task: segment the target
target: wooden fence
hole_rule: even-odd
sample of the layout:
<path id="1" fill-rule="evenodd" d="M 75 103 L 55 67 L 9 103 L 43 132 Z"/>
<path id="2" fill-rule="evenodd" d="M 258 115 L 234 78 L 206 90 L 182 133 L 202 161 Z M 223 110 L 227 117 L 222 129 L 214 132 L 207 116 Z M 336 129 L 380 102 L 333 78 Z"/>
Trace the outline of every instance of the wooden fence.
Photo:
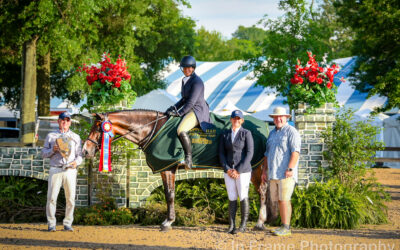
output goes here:
<path id="1" fill-rule="evenodd" d="M 383 164 L 385 162 L 400 162 L 400 158 L 385 158 L 381 157 L 383 158 L 376 158 L 375 161 L 376 163 L 380 163 Z M 383 151 L 400 151 L 400 147 L 385 147 Z"/>

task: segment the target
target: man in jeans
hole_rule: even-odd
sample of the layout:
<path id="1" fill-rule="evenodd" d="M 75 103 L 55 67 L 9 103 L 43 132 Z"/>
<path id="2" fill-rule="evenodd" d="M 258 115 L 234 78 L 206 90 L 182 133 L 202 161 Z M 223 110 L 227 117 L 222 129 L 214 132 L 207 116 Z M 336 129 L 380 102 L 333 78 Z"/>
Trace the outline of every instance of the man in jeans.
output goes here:
<path id="1" fill-rule="evenodd" d="M 274 202 L 278 201 L 279 207 L 279 211 L 282 223 L 282 226 L 272 231 L 273 234 L 277 236 L 284 236 L 291 235 L 290 224 L 292 209 L 290 200 L 297 180 L 297 168 L 301 145 L 301 140 L 300 135 L 296 129 L 287 123 L 287 119 L 291 116 L 286 113 L 286 109 L 281 107 L 277 107 L 270 116 L 274 121 L 275 127 L 268 136 L 263 166 L 262 179 L 264 182 L 269 180 L 271 201 Z"/>
<path id="2" fill-rule="evenodd" d="M 81 141 L 80 137 L 69 129 L 71 124 L 71 116 L 67 111 L 59 115 L 58 123 L 59 129 L 48 134 L 45 140 L 44 146 L 41 153 L 43 158 L 50 158 L 50 166 L 48 182 L 48 188 L 46 210 L 48 225 L 48 232 L 56 232 L 56 219 L 55 215 L 56 211 L 57 199 L 61 186 L 64 188 L 66 200 L 66 206 L 65 217 L 63 221 L 64 229 L 66 231 L 73 231 L 72 225 L 75 202 L 77 167 L 82 163 L 81 148 Z"/>

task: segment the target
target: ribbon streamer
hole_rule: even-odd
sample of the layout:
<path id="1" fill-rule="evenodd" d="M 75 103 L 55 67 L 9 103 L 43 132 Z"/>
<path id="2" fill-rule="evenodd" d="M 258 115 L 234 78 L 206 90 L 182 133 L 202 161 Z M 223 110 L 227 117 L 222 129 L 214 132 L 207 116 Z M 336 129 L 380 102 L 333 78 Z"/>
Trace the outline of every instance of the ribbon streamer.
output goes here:
<path id="1" fill-rule="evenodd" d="M 112 137 L 114 137 L 114 135 L 112 132 L 112 126 L 110 122 L 108 121 L 104 121 L 101 126 L 103 133 L 101 144 L 100 162 L 99 165 L 99 172 L 109 172 L 112 170 L 111 167 L 111 145 Z"/>

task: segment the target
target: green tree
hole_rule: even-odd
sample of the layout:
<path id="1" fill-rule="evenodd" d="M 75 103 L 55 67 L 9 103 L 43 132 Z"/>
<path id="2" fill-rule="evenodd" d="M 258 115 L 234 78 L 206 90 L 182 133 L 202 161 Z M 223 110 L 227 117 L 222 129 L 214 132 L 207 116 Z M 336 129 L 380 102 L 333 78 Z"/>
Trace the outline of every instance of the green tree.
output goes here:
<path id="1" fill-rule="evenodd" d="M 266 38 L 268 33 L 264 30 L 260 28 L 258 28 L 254 25 L 250 27 L 245 27 L 241 25 L 237 28 L 237 29 L 232 35 L 232 37 L 237 39 L 244 40 L 252 41 L 253 42 L 257 45 L 261 45 Z"/>
<path id="2" fill-rule="evenodd" d="M 257 53 L 259 49 L 254 41 L 243 39 L 238 37 L 234 37 L 229 40 L 225 40 L 220 32 L 214 31 L 208 31 L 202 26 L 197 32 L 195 40 L 194 48 L 194 52 L 193 56 L 198 60 L 203 61 L 218 61 L 241 60 L 246 60 L 254 57 Z M 245 29 L 244 27 L 241 29 Z"/>
<path id="3" fill-rule="evenodd" d="M 290 86 L 290 78 L 293 77 L 298 58 L 304 63 L 308 60 L 306 51 L 312 51 L 316 56 L 317 61 L 320 61 L 324 55 L 330 51 L 326 41 L 332 36 L 320 23 L 315 12 L 312 10 L 312 6 L 307 6 L 308 1 L 302 0 L 282 0 L 279 4 L 279 9 L 286 11 L 284 15 L 275 20 L 271 19 L 264 19 L 263 23 L 267 31 L 266 39 L 263 41 L 261 53 L 249 61 L 251 66 L 254 70 L 255 75 L 258 79 L 257 83 L 263 86 L 269 86 L 286 96 L 289 94 Z M 328 54 L 328 59 L 332 58 Z"/>
<path id="4" fill-rule="evenodd" d="M 3 101 L 15 107 L 20 99 L 14 94 L 20 92 L 20 72 L 22 44 L 19 33 L 25 33 L 25 26 L 35 29 L 38 22 L 47 19 L 46 28 L 46 32 L 41 32 L 38 40 L 37 53 L 39 57 L 38 78 L 51 78 L 51 96 L 55 96 L 68 99 L 75 103 L 79 102 L 88 90 L 88 86 L 80 75 L 75 72 L 76 68 L 84 62 L 97 61 L 103 52 L 110 52 L 115 60 L 119 54 L 127 59 L 129 70 L 133 77 L 131 85 L 139 94 L 143 94 L 156 87 L 161 87 L 163 83 L 160 79 L 158 72 L 165 64 L 174 59 L 180 59 L 182 55 L 191 53 L 194 41 L 194 21 L 189 18 L 184 18 L 179 11 L 179 5 L 187 2 L 178 0 L 138 1 L 127 1 L 123 0 L 113 1 L 50 1 L 43 0 L 39 1 L 21 1 L 16 4 L 1 3 L 2 10 L 7 10 L 0 16 L 1 34 L 0 42 L 2 49 L 0 55 L 0 71 L 1 91 L 3 95 Z M 32 17 L 41 16 L 39 21 L 32 21 L 21 17 L 23 13 L 30 12 Z M 47 60 L 43 60 L 50 54 L 50 67 Z M 40 88 L 42 94 L 42 89 L 49 89 L 47 85 Z M 48 99 L 49 95 L 43 97 Z M 40 13 L 35 15 L 31 13 Z"/>
<path id="5" fill-rule="evenodd" d="M 369 96 L 377 94 L 388 97 L 388 101 L 382 108 L 376 109 L 379 112 L 396 107 L 400 107 L 400 23 L 400 2 L 395 0 L 385 0 L 379 1 L 367 0 L 361 1 L 353 0 L 345 1 L 339 0 L 335 2 L 336 10 L 343 23 L 351 27 L 355 34 L 352 52 L 357 58 L 356 65 L 352 74 L 356 89 L 364 92 L 368 92 Z"/>
<path id="6" fill-rule="evenodd" d="M 33 134 L 35 121 L 35 111 L 37 64 L 36 54 L 38 54 L 41 42 L 51 38 L 54 31 L 62 28 L 59 16 L 63 14 L 62 8 L 56 8 L 57 3 L 47 0 L 40 1 L 2 1 L 0 6 L 3 11 L 0 17 L 1 33 L 1 44 L 6 52 L 14 54 L 10 60 L 2 60 L 2 63 L 11 64 L 17 64 L 20 60 L 22 75 L 20 81 L 16 80 L 19 74 L 15 74 L 9 79 L 2 79 L 2 91 L 8 89 L 3 82 L 6 81 L 10 89 L 18 89 L 19 82 L 22 82 L 21 109 L 21 141 L 24 143 L 32 143 L 34 140 Z M 1 58 L 3 59 L 6 53 L 2 53 Z M 14 97 L 15 101 L 19 99 Z M 15 90 L 11 92 L 19 92 Z M 6 94 L 5 97 L 10 96 Z"/>
<path id="7" fill-rule="evenodd" d="M 194 32 L 195 23 L 192 19 L 183 17 L 179 8 L 179 4 L 187 5 L 185 1 L 175 0 L 154 0 L 134 1 L 118 0 L 110 7 L 102 11 L 100 20 L 102 26 L 99 30 L 100 38 L 96 44 L 97 49 L 101 52 L 105 51 L 110 53 L 114 56 L 121 55 L 127 60 L 132 78 L 132 84 L 135 91 L 140 95 L 142 95 L 156 88 L 161 88 L 164 86 L 158 73 L 168 63 L 174 59 L 179 60 L 185 55 L 192 54 L 194 41 L 195 31 Z"/>
<path id="8" fill-rule="evenodd" d="M 40 1 L 1 1 L 1 9 L 5 11 L 0 15 L 0 43 L 4 49 L 0 52 L 0 65 L 6 65 L 8 69 L 0 72 L 1 89 L 5 102 L 15 108 L 19 102 L 19 95 L 12 95 L 20 92 L 21 72 L 18 68 L 22 63 L 23 46 L 26 42 L 36 38 L 34 53 L 35 58 L 30 60 L 36 63 L 36 54 L 40 58 L 38 67 L 39 71 L 38 78 L 43 81 L 43 75 L 49 78 L 50 67 L 50 63 L 59 60 L 66 65 L 71 65 L 71 61 L 79 57 L 84 49 L 83 45 L 88 43 L 87 37 L 94 36 L 90 25 L 94 25 L 93 17 L 97 16 L 100 6 L 106 6 L 108 1 L 57 1 L 42 0 Z M 36 86 L 36 82 L 31 81 L 29 85 Z M 45 89 L 49 90 L 48 85 L 39 90 L 43 91 Z M 32 71 L 36 72 L 37 67 L 30 67 Z M 34 104 L 29 105 L 34 108 Z"/>
<path id="9" fill-rule="evenodd" d="M 327 45 L 330 49 L 331 57 L 335 59 L 340 58 L 349 57 L 353 56 L 351 50 L 353 42 L 354 33 L 351 28 L 345 25 L 341 20 L 340 16 L 337 15 L 336 10 L 334 6 L 334 0 L 322 0 L 322 3 L 318 6 L 316 15 L 321 27 L 325 27 L 325 29 L 328 34 L 332 34 L 333 35 L 326 40 Z"/>
<path id="10" fill-rule="evenodd" d="M 194 53 L 193 55 L 197 60 L 202 61 L 218 61 L 229 60 L 227 55 L 228 49 L 226 42 L 223 38 L 221 33 L 217 31 L 208 31 L 202 26 L 197 32 L 195 39 L 194 49 Z"/>

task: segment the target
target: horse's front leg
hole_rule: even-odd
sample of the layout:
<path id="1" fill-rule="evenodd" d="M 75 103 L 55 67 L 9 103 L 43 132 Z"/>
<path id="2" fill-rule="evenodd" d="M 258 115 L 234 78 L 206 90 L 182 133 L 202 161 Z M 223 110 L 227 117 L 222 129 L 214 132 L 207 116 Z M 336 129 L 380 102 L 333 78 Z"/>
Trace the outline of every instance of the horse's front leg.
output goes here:
<path id="1" fill-rule="evenodd" d="M 254 185 L 260 196 L 260 204 L 259 217 L 257 223 L 254 228 L 254 230 L 263 230 L 265 229 L 264 224 L 267 219 L 268 214 L 267 211 L 267 198 L 268 184 L 263 182 L 262 182 L 261 178 L 262 172 L 262 166 L 260 166 L 252 171 L 252 175 L 251 180 Z"/>
<path id="2" fill-rule="evenodd" d="M 167 205 L 167 217 L 165 221 L 161 224 L 161 231 L 167 231 L 171 229 L 172 228 L 171 226 L 175 219 L 174 198 L 175 200 L 175 170 L 170 170 L 172 171 L 165 171 L 161 173 L 162 180 L 163 180 L 164 191 L 166 199 Z"/>

